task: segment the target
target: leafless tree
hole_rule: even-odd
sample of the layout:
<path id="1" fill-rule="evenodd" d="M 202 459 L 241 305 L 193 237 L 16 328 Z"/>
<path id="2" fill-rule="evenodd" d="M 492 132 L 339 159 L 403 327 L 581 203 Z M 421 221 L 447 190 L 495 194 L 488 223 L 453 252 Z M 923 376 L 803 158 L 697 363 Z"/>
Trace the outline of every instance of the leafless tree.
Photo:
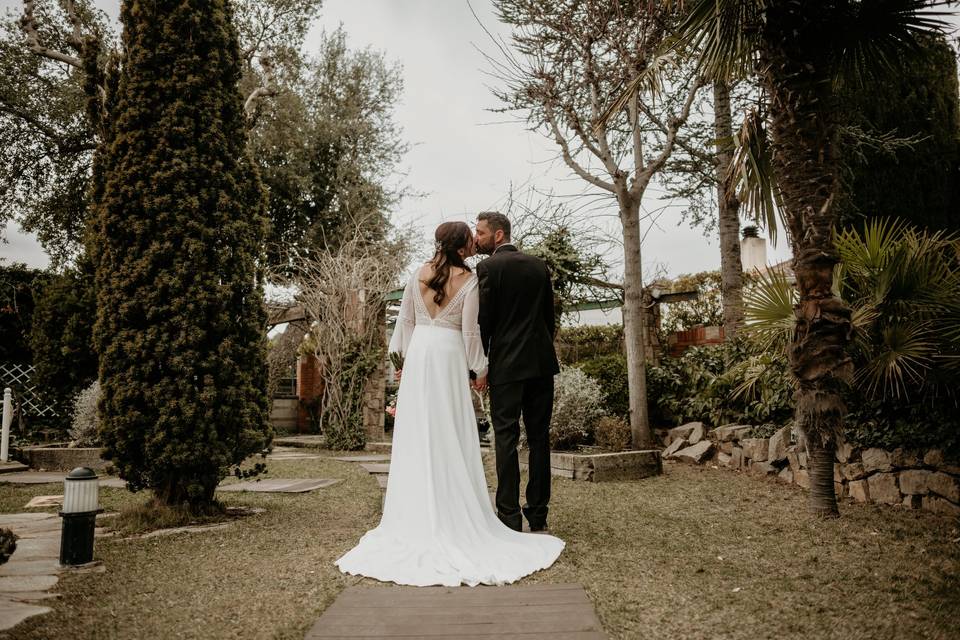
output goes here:
<path id="1" fill-rule="evenodd" d="M 513 27 L 512 45 L 501 45 L 501 58 L 490 57 L 503 87 L 493 90 L 506 106 L 502 110 L 522 113 L 531 129 L 542 132 L 554 140 L 563 159 L 572 172 L 615 202 L 623 234 L 624 262 L 624 321 L 630 393 L 631 429 L 635 448 L 650 446 L 652 439 L 647 409 L 642 298 L 641 238 L 641 201 L 652 180 L 663 169 L 678 142 L 679 133 L 689 117 L 701 81 L 691 70 L 673 65 L 673 55 L 657 55 L 674 15 L 642 0 L 619 2 L 611 0 L 563 0 L 548 3 L 535 0 L 494 0 L 500 19 Z M 639 83 L 642 90 L 623 94 L 624 86 Z M 619 95 L 628 97 L 607 107 Z"/>

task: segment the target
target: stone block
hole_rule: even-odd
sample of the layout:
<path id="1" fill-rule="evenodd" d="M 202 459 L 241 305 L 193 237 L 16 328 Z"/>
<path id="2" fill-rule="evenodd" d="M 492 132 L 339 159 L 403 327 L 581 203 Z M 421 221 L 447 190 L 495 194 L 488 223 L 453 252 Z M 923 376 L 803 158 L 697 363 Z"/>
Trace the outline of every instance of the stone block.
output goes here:
<path id="1" fill-rule="evenodd" d="M 731 467 L 738 470 L 743 468 L 744 464 L 743 450 L 739 447 L 734 447 L 732 451 L 731 458 Z"/>
<path id="2" fill-rule="evenodd" d="M 696 464 L 700 464 L 708 458 L 713 449 L 713 443 L 709 441 L 702 441 L 698 443 L 680 450 L 674 456 L 676 459 Z"/>
<path id="3" fill-rule="evenodd" d="M 898 504 L 902 502 L 902 496 L 898 487 L 896 474 L 890 473 L 876 473 L 867 479 L 869 487 L 869 494 L 873 502 L 888 504 Z"/>
<path id="4" fill-rule="evenodd" d="M 926 452 L 923 458 L 923 463 L 928 466 L 938 468 L 945 465 L 945 458 L 942 450 L 936 449 L 931 449 Z"/>
<path id="5" fill-rule="evenodd" d="M 673 439 L 668 447 L 664 449 L 662 454 L 663 458 L 672 458 L 678 451 L 687 446 L 688 443 L 684 437 L 678 437 Z"/>
<path id="6" fill-rule="evenodd" d="M 698 443 L 706 438 L 707 429 L 702 422 L 694 422 L 689 424 L 693 424 L 693 428 L 687 439 L 691 445 Z"/>
<path id="7" fill-rule="evenodd" d="M 803 488 L 809 490 L 810 486 L 810 482 L 809 475 L 808 471 L 804 469 L 799 469 L 794 471 L 794 483 Z"/>
<path id="8" fill-rule="evenodd" d="M 789 424 L 779 430 L 769 439 L 768 454 L 767 459 L 772 462 L 779 462 L 787 458 L 787 451 L 790 444 L 792 428 Z"/>
<path id="9" fill-rule="evenodd" d="M 787 457 L 788 462 L 788 466 L 795 472 L 800 469 L 799 457 L 799 453 L 794 450 L 788 450 Z"/>
<path id="10" fill-rule="evenodd" d="M 848 481 L 856 480 L 860 480 L 866 477 L 866 472 L 861 462 L 852 462 L 841 465 L 841 473 L 844 479 Z"/>
<path id="11" fill-rule="evenodd" d="M 728 441 L 719 443 L 719 450 L 724 453 L 728 455 L 732 455 L 734 447 L 735 446 L 733 442 Z"/>
<path id="12" fill-rule="evenodd" d="M 720 442 L 737 441 L 746 436 L 752 429 L 752 425 L 739 425 L 733 424 L 717 428 L 711 432 L 713 438 Z"/>
<path id="13" fill-rule="evenodd" d="M 800 468 L 804 469 L 808 469 L 809 467 L 808 453 L 805 451 L 800 451 L 797 455 Z"/>
<path id="14" fill-rule="evenodd" d="M 843 483 L 843 477 L 841 471 L 841 465 L 835 462 L 833 466 L 834 466 L 834 483 Z"/>
<path id="15" fill-rule="evenodd" d="M 899 486 L 902 493 L 909 495 L 924 495 L 928 493 L 928 478 L 933 474 L 929 470 L 910 469 L 902 471 L 899 475 Z"/>
<path id="16" fill-rule="evenodd" d="M 717 459 L 718 465 L 722 466 L 727 467 L 731 466 L 732 456 L 722 452 L 717 453 Z"/>
<path id="17" fill-rule="evenodd" d="M 891 464 L 896 468 L 915 468 L 919 466 L 921 462 L 919 454 L 916 450 L 907 449 L 900 447 L 891 452 Z"/>
<path id="18" fill-rule="evenodd" d="M 694 430 L 694 425 L 703 423 L 686 423 L 686 424 L 676 427 L 670 429 L 669 432 L 671 439 L 676 438 L 681 438 L 688 439 Z"/>
<path id="19" fill-rule="evenodd" d="M 960 516 L 960 506 L 940 497 L 933 495 L 922 496 L 922 508 L 929 511 L 946 515 L 956 516 Z"/>
<path id="20" fill-rule="evenodd" d="M 888 472 L 892 470 L 892 466 L 889 452 L 878 448 L 868 448 L 862 454 L 862 463 L 866 472 L 871 473 L 875 471 Z"/>
<path id="21" fill-rule="evenodd" d="M 858 502 L 865 503 L 870 501 L 870 496 L 868 482 L 865 480 L 855 480 L 847 483 L 847 488 L 849 496 Z"/>
<path id="22" fill-rule="evenodd" d="M 955 503 L 960 503 L 960 479 L 943 472 L 933 472 L 927 479 L 927 485 L 930 492 L 947 499 Z"/>
<path id="23" fill-rule="evenodd" d="M 835 482 L 835 495 L 837 499 L 839 499 L 847 497 L 847 492 L 846 485 L 842 482 Z"/>
<path id="24" fill-rule="evenodd" d="M 769 441 L 764 438 L 746 438 L 741 441 L 744 451 L 744 456 L 756 462 L 763 462 L 767 460 Z"/>
<path id="25" fill-rule="evenodd" d="M 849 443 L 841 441 L 837 443 L 835 454 L 836 459 L 838 462 L 845 463 L 850 461 L 855 451 L 855 447 Z"/>

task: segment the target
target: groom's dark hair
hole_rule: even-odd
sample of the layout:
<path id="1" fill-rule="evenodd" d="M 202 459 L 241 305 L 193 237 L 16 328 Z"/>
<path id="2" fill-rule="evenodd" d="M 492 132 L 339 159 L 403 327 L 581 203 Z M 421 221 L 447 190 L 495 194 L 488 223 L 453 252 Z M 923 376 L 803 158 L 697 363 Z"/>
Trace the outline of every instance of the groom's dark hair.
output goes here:
<path id="1" fill-rule="evenodd" d="M 495 211 L 486 211 L 478 214 L 478 221 L 485 221 L 488 227 L 493 231 L 501 230 L 504 234 L 504 238 L 508 241 L 511 237 L 511 224 L 509 219 L 502 213 Z"/>

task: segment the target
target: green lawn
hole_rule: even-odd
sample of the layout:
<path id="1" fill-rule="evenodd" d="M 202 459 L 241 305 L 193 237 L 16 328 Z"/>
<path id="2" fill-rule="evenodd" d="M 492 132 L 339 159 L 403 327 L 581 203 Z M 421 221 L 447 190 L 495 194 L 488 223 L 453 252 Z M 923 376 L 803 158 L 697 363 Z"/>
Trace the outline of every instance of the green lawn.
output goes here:
<path id="1" fill-rule="evenodd" d="M 567 540 L 567 549 L 554 566 L 527 579 L 538 582 L 579 582 L 587 588 L 607 632 L 616 638 L 956 638 L 960 608 L 960 522 L 921 512 L 844 503 L 840 520 L 818 521 L 806 516 L 804 494 L 798 489 L 741 476 L 728 471 L 667 465 L 663 476 L 637 483 L 590 484 L 556 479 L 550 522 L 553 533 Z M 237 520 L 225 530 L 150 539 L 100 539 L 96 556 L 108 566 L 107 573 L 65 576 L 57 588 L 63 594 L 52 614 L 26 621 L 5 638 L 299 638 L 345 586 L 376 581 L 342 576 L 331 563 L 378 520 L 381 493 L 374 479 L 355 465 L 328 460 L 270 462 L 271 477 L 340 477 L 342 484 L 302 495 L 224 494 L 227 504 L 265 507 L 266 513 Z M 58 484 L 15 488 L 0 485 L 0 509 L 18 512 L 31 496 L 62 492 Z M 142 497 L 104 488 L 103 506 L 113 509 Z"/>

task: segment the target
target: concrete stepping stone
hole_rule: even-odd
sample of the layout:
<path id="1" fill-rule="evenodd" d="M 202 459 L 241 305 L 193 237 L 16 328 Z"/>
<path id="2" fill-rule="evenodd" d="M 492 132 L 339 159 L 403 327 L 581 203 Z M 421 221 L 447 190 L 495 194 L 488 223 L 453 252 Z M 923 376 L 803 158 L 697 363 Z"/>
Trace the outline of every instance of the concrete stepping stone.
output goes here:
<path id="1" fill-rule="evenodd" d="M 28 470 L 30 468 L 28 466 L 20 462 L 14 461 L 7 461 L 5 462 L 0 462 L 0 474 L 24 471 Z"/>
<path id="2" fill-rule="evenodd" d="M 48 607 L 35 605 L 10 599 L 5 597 L 0 597 L 0 630 L 11 629 L 25 620 L 31 617 L 48 613 L 53 610 Z"/>
<path id="3" fill-rule="evenodd" d="M 0 564 L 0 577 L 7 576 L 35 576 L 50 575 L 55 573 L 60 569 L 59 559 L 46 558 L 21 559 L 19 553 L 15 551 L 13 557 L 1 566 Z"/>
<path id="4" fill-rule="evenodd" d="M 359 465 L 368 472 L 372 474 L 389 474 L 390 464 L 386 463 L 364 463 Z"/>
<path id="5" fill-rule="evenodd" d="M 303 448 L 289 447 L 275 447 L 271 453 L 267 457 L 268 460 L 282 461 L 285 460 L 305 460 L 320 459 L 325 457 L 317 453 L 312 452 Z"/>
<path id="6" fill-rule="evenodd" d="M 324 436 L 318 435 L 299 435 L 297 436 L 286 436 L 274 438 L 272 442 L 275 447 L 289 447 L 312 448 L 322 448 L 326 445 Z"/>
<path id="7" fill-rule="evenodd" d="M 64 496 L 62 495 L 38 496 L 31 499 L 25 506 L 25 508 L 37 508 L 58 507 L 63 505 L 63 500 Z"/>
<path id="8" fill-rule="evenodd" d="M 0 483 L 27 484 L 37 484 L 56 483 L 62 485 L 66 476 L 66 472 L 51 472 L 29 471 L 7 473 L 0 474 Z M 114 477 L 101 477 L 99 481 L 99 487 L 118 488 L 125 488 L 126 484 L 122 479 Z"/>
<path id="9" fill-rule="evenodd" d="M 361 463 L 386 462 L 389 462 L 391 458 L 391 454 L 373 454 L 371 455 L 345 456 L 332 457 L 333 460 Z"/>
<path id="10" fill-rule="evenodd" d="M 133 536 L 126 538 L 122 540 L 139 539 L 145 539 L 175 535 L 183 533 L 199 533 L 224 529 L 233 526 L 231 522 L 206 525 L 196 525 L 172 528 L 156 530 L 137 536 Z"/>
<path id="11" fill-rule="evenodd" d="M 12 592 L 30 592 L 45 591 L 50 589 L 56 585 L 59 579 L 57 575 L 36 575 L 32 576 L 0 576 L 0 594 Z"/>
<path id="12" fill-rule="evenodd" d="M 241 482 L 219 486 L 217 491 L 239 491 L 262 492 L 291 493 L 301 493 L 328 487 L 340 482 L 340 479 L 287 479 L 274 478 Z"/>

